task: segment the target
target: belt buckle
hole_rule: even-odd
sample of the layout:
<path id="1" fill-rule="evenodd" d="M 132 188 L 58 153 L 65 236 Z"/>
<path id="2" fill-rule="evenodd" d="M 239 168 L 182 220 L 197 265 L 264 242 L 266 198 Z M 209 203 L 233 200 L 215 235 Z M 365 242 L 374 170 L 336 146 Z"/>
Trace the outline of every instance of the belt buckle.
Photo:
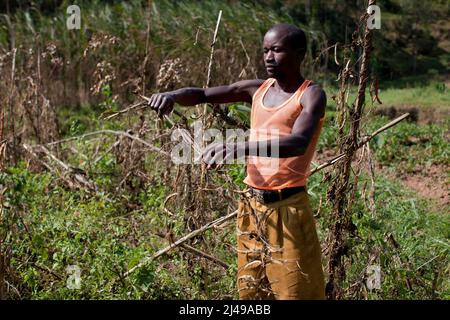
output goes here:
<path id="1" fill-rule="evenodd" d="M 252 193 L 256 200 L 261 203 L 266 204 L 274 202 L 283 200 L 282 194 L 282 190 L 277 190 L 278 198 L 279 199 L 275 200 L 274 197 L 270 197 L 270 194 L 263 190 L 259 191 L 260 190 L 256 191 L 255 189 L 252 189 Z"/>
<path id="2" fill-rule="evenodd" d="M 252 188 L 252 193 L 256 200 L 261 203 L 266 203 L 266 200 L 264 196 L 264 192 L 259 192 Z"/>
<path id="3" fill-rule="evenodd" d="M 261 193 L 256 193 L 256 197 L 257 201 L 258 201 L 264 204 L 265 202 L 266 204 L 266 198 L 264 197 L 265 193 L 263 192 Z"/>

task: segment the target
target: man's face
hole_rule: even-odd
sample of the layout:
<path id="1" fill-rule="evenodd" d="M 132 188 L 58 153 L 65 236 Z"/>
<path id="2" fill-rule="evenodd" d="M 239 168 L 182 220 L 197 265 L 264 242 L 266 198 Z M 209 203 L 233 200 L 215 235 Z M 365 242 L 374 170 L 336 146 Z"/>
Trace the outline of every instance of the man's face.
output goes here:
<path id="1" fill-rule="evenodd" d="M 287 74 L 298 71 L 297 68 L 299 68 L 301 60 L 301 56 L 299 50 L 295 50 L 288 42 L 288 38 L 286 33 L 281 31 L 272 31 L 267 32 L 264 38 L 263 48 L 264 54 L 264 61 L 267 73 L 271 77 L 277 78 L 285 76 Z"/>

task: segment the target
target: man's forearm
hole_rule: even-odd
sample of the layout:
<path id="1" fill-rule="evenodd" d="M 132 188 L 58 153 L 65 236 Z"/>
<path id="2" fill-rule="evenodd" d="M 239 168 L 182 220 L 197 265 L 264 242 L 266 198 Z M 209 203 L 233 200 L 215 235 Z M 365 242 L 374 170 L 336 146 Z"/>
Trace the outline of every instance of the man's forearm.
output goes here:
<path id="1" fill-rule="evenodd" d="M 256 141 L 248 141 L 235 144 L 235 152 L 236 156 L 257 156 L 281 158 L 285 158 L 303 155 L 308 147 L 309 142 L 305 137 L 290 135 L 292 136 L 284 137 L 279 139 Z"/>
<path id="2" fill-rule="evenodd" d="M 193 106 L 198 104 L 205 103 L 206 101 L 204 89 L 200 88 L 190 87 L 186 87 L 188 88 L 183 88 L 169 92 L 167 92 L 167 94 L 171 94 L 173 98 L 175 103 L 185 106 Z"/>

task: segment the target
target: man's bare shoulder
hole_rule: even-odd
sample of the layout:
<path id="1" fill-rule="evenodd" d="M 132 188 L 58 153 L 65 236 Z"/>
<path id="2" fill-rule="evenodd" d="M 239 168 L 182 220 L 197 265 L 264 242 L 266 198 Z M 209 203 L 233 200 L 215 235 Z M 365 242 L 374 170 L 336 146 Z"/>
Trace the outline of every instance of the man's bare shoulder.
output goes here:
<path id="1" fill-rule="evenodd" d="M 326 94 L 325 92 L 320 85 L 313 83 L 307 87 L 303 95 L 305 97 L 312 96 L 310 97 L 326 96 Z"/>
<path id="2" fill-rule="evenodd" d="M 301 101 L 300 101 L 303 106 L 313 110 L 322 114 L 325 112 L 326 100 L 326 94 L 324 90 L 322 89 L 320 85 L 316 84 L 311 84 L 305 91 L 301 98 Z"/>

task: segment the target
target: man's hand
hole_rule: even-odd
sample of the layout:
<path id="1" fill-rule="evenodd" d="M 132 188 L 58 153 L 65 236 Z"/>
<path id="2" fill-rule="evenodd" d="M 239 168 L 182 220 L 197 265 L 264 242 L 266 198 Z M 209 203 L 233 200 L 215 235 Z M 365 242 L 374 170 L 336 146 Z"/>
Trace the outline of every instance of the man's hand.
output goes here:
<path id="1" fill-rule="evenodd" d="M 217 167 L 217 165 L 225 163 L 228 159 L 236 157 L 236 144 L 215 143 L 210 145 L 206 147 L 204 153 L 203 151 L 202 158 L 203 162 L 207 164 L 207 169 L 213 169 Z"/>
<path id="2" fill-rule="evenodd" d="M 148 104 L 152 109 L 156 111 L 159 117 L 161 118 L 165 115 L 168 115 L 172 111 L 174 106 L 175 100 L 172 94 L 170 93 L 156 93 L 158 94 L 153 94 L 148 102 Z"/>

